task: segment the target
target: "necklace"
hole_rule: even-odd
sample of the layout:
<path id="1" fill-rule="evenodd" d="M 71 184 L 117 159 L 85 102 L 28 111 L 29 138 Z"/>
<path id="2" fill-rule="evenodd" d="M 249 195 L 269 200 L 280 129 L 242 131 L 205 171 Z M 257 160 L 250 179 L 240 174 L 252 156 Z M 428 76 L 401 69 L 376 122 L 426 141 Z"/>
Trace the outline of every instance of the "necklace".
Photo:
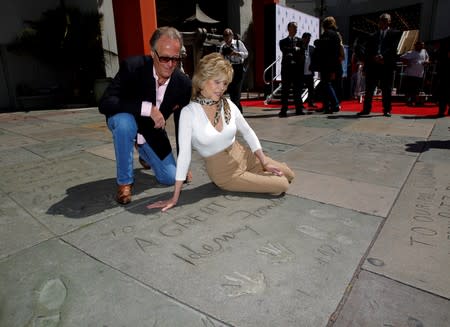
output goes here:
<path id="1" fill-rule="evenodd" d="M 213 125 L 214 127 L 218 124 L 220 117 L 220 112 L 223 104 L 222 99 L 216 100 L 209 99 L 202 96 L 198 96 L 194 98 L 193 97 L 193 101 L 198 103 L 202 105 L 211 106 L 217 105 L 217 108 L 214 115 Z"/>
<path id="2" fill-rule="evenodd" d="M 193 98 L 192 97 L 192 101 L 196 102 L 202 105 L 218 105 L 214 116 L 213 124 L 214 128 L 218 123 L 220 118 L 220 114 L 223 108 L 225 120 L 225 124 L 229 124 L 231 117 L 231 109 L 227 100 L 227 99 L 222 96 L 219 100 L 215 101 L 210 99 L 208 99 L 200 95 Z"/>
<path id="3" fill-rule="evenodd" d="M 218 100 L 214 100 L 207 98 L 204 97 L 200 95 L 192 99 L 194 101 L 202 105 L 205 105 L 210 106 L 215 105 L 219 103 L 220 99 Z"/>

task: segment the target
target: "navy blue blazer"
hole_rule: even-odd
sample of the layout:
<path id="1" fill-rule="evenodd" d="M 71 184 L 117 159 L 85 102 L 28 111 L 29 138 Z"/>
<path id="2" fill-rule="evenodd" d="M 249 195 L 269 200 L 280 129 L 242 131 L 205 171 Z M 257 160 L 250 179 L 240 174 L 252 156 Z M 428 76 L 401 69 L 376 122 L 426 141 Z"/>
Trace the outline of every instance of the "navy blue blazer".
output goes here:
<path id="1" fill-rule="evenodd" d="M 402 32 L 391 28 L 387 30 L 385 37 L 381 41 L 381 46 L 380 43 L 380 30 L 370 35 L 367 43 L 366 48 L 365 68 L 368 68 L 372 66 L 378 66 L 374 59 L 378 52 L 383 56 L 384 62 L 384 66 L 389 69 L 394 69 L 397 59 L 398 59 L 397 50 L 398 45 Z M 380 69 L 375 67 L 374 67 L 374 69 Z"/>
<path id="2" fill-rule="evenodd" d="M 156 82 L 153 75 L 153 59 L 148 56 L 135 56 L 126 59 L 121 63 L 119 71 L 114 78 L 102 97 L 99 104 L 99 110 L 107 118 L 117 113 L 127 112 L 134 115 L 138 126 L 138 132 L 144 136 L 147 142 L 161 159 L 164 159 L 172 150 L 166 131 L 163 129 L 155 129 L 152 117 L 141 117 L 141 105 L 144 100 L 156 104 Z M 177 68 L 173 73 L 171 77 L 162 102 L 159 109 L 166 120 L 173 114 L 174 118 L 177 147 L 178 151 L 178 126 L 181 109 L 189 103 L 191 95 L 192 84 L 190 79 Z"/>
<path id="3" fill-rule="evenodd" d="M 282 53 L 282 59 L 281 66 L 287 69 L 292 65 L 303 65 L 304 61 L 304 52 L 305 50 L 304 45 L 301 39 L 295 36 L 292 41 L 289 37 L 284 38 L 279 41 L 279 47 Z"/>

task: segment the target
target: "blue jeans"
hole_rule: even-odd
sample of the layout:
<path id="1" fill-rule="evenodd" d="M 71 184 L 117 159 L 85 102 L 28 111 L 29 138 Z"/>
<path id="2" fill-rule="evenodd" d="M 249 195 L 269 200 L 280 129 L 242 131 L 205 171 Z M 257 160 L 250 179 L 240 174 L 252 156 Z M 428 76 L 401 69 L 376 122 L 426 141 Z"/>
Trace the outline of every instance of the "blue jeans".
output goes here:
<path id="1" fill-rule="evenodd" d="M 134 148 L 137 132 L 137 125 L 134 116 L 128 113 L 118 113 L 108 118 L 107 123 L 108 127 L 112 133 L 115 151 L 116 163 L 117 185 L 134 184 L 133 160 Z M 152 168 L 155 174 L 156 179 L 162 184 L 171 185 L 175 184 L 176 163 L 172 153 L 162 160 L 157 156 L 147 143 L 139 146 L 139 154 Z"/>

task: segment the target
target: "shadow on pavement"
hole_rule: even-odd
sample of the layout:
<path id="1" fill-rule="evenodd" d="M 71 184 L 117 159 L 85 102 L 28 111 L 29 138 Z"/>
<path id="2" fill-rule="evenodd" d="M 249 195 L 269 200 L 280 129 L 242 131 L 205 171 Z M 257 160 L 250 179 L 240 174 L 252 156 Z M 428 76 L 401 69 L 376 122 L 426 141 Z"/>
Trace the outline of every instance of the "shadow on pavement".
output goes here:
<path id="1" fill-rule="evenodd" d="M 450 140 L 443 141 L 437 140 L 432 140 L 430 141 L 417 141 L 414 143 L 406 144 L 406 151 L 420 153 L 428 151 L 430 148 L 443 149 L 450 149 Z"/>

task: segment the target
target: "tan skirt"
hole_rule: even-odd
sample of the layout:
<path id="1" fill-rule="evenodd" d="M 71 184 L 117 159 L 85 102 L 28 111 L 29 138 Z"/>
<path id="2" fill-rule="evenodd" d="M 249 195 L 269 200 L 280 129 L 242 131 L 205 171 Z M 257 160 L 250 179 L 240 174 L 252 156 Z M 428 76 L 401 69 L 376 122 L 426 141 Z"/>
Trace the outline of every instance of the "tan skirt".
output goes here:
<path id="1" fill-rule="evenodd" d="M 266 157 L 269 162 L 277 167 L 283 172 L 283 176 L 277 176 L 269 172 L 264 171 L 262 166 L 259 160 L 249 148 L 243 146 L 236 141 L 233 145 L 222 151 L 212 156 L 205 158 L 207 172 L 211 180 L 219 187 L 225 190 L 231 191 L 263 193 L 278 194 L 287 191 L 289 184 L 295 176 L 293 172 L 285 163 L 281 163 Z"/>

